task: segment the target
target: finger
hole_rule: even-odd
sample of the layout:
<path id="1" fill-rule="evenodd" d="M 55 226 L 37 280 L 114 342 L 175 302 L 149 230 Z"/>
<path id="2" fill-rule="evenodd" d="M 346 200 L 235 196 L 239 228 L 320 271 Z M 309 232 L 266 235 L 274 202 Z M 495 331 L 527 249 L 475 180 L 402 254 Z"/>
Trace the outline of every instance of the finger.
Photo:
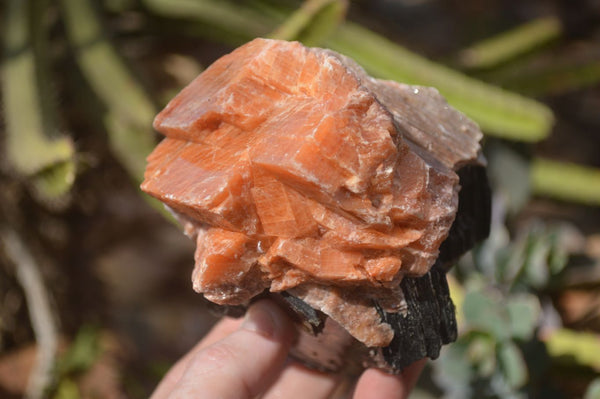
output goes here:
<path id="1" fill-rule="evenodd" d="M 302 399 L 309 398 L 313 399 L 326 398 L 330 398 L 332 393 L 336 388 L 339 378 L 331 374 L 324 373 L 309 369 L 296 362 L 290 362 L 277 381 L 261 399 L 278 399 L 282 398 L 289 399 Z"/>
<path id="2" fill-rule="evenodd" d="M 198 352 L 202 349 L 219 341 L 239 328 L 242 321 L 241 319 L 224 318 L 216 324 L 207 335 L 173 366 L 163 378 L 151 397 L 151 399 L 163 399 L 167 398 L 187 368 L 189 360 Z"/>
<path id="3" fill-rule="evenodd" d="M 426 362 L 426 358 L 412 364 L 408 367 L 399 375 L 391 375 L 376 369 L 369 369 L 364 372 L 358 381 L 353 399 L 406 399 L 416 383 Z"/>
<path id="4" fill-rule="evenodd" d="M 227 317 L 219 321 L 201 341 L 190 351 L 190 355 L 199 351 L 207 347 L 216 343 L 240 328 L 243 321 L 242 318 L 235 319 Z"/>
<path id="5" fill-rule="evenodd" d="M 195 354 L 189 362 L 186 370 L 169 397 L 171 399 L 197 397 L 232 399 L 243 398 L 249 399 L 264 391 L 276 378 L 283 367 L 294 336 L 294 329 L 292 323 L 282 310 L 269 301 L 260 301 L 249 308 L 244 321 L 238 330 L 213 345 L 207 347 Z"/>

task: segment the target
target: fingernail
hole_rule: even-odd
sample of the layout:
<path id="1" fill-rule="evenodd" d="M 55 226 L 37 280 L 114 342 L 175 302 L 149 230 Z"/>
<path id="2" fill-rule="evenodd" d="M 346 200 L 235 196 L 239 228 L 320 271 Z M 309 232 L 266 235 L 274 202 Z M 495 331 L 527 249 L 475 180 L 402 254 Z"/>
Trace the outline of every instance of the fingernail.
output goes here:
<path id="1" fill-rule="evenodd" d="M 275 305 L 267 301 L 263 300 L 253 304 L 246 313 L 244 321 L 241 327 L 248 330 L 258 333 L 268 338 L 272 338 L 278 334 L 281 327 L 279 317 L 281 317 Z"/>

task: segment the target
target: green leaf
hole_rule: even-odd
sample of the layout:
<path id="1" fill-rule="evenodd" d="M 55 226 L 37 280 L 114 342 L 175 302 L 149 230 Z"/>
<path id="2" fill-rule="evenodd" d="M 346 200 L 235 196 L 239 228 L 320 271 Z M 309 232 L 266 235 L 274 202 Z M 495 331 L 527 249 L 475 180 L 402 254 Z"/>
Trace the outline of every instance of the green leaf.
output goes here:
<path id="1" fill-rule="evenodd" d="M 135 0 L 102 0 L 105 9 L 113 13 L 122 13 L 127 11 L 131 11 L 135 6 Z"/>
<path id="2" fill-rule="evenodd" d="M 565 226 L 549 226 L 539 220 L 535 219 L 520 228 L 517 237 L 509 242 L 508 237 L 494 246 L 488 245 L 482 249 L 486 254 L 478 254 L 477 260 L 478 268 L 489 267 L 487 263 L 483 263 L 481 259 L 485 260 L 489 257 L 496 259 L 495 266 L 497 281 L 510 287 L 511 291 L 527 290 L 532 288 L 542 289 L 548 285 L 552 280 L 567 264 L 568 256 L 564 241 Z M 500 225 L 492 230 L 491 239 L 495 238 L 497 228 L 507 229 L 504 225 Z"/>
<path id="3" fill-rule="evenodd" d="M 64 378 L 59 384 L 56 392 L 53 397 L 53 399 L 77 399 L 81 398 L 80 392 L 78 387 L 76 383 L 72 380 L 68 378 Z"/>
<path id="4" fill-rule="evenodd" d="M 584 396 L 584 399 L 600 399 L 600 377 L 595 379 L 589 384 L 589 385 Z"/>
<path id="5" fill-rule="evenodd" d="M 210 39 L 234 45 L 239 45 L 256 37 L 266 36 L 276 26 L 277 22 L 239 2 L 234 4 L 226 0 L 142 0 L 143 5 L 153 12 L 164 17 L 185 19 L 197 21 L 197 32 Z"/>
<path id="6" fill-rule="evenodd" d="M 529 22 L 511 30 L 502 33 L 494 37 L 484 40 L 461 51 L 459 55 L 459 61 L 462 66 L 469 68 L 489 68 L 517 57 L 543 45 L 559 37 L 562 33 L 562 26 L 560 20 L 555 17 L 543 17 Z"/>
<path id="7" fill-rule="evenodd" d="M 562 271 L 567 265 L 569 258 L 569 254 L 566 248 L 565 241 L 565 233 L 563 229 L 557 228 L 550 232 L 549 231 L 547 238 L 550 242 L 550 252 L 548 256 L 548 263 L 549 269 L 552 275 L 556 275 Z"/>
<path id="8" fill-rule="evenodd" d="M 511 334 L 513 338 L 524 340 L 528 340 L 532 338 L 540 316 L 541 310 L 537 297 L 527 294 L 522 294 L 520 295 L 513 295 L 508 298 L 506 303 L 506 307 L 508 315 Z"/>
<path id="9" fill-rule="evenodd" d="M 381 36 L 358 25 L 346 21 L 326 43 L 331 48 L 351 57 L 376 77 L 412 84 L 436 87 L 449 103 L 476 121 L 486 133 L 508 139 L 524 141 L 539 141 L 548 136 L 554 120 L 551 110 L 543 104 L 471 78 L 447 67 L 437 64 L 411 52 Z"/>
<path id="10" fill-rule="evenodd" d="M 156 112 L 156 108 L 143 89 L 124 64 L 114 48 L 106 38 L 90 0 L 61 0 L 64 13 L 68 36 L 74 48 L 77 61 L 85 78 L 96 94 L 109 110 L 104 122 L 109 134 L 111 149 L 135 181 L 139 183 L 143 178 L 145 158 L 155 146 L 152 127 L 152 121 Z"/>
<path id="11" fill-rule="evenodd" d="M 600 206 L 600 169 L 564 162 L 560 162 L 542 158 L 538 158 L 533 161 L 531 171 L 531 177 L 534 193 L 540 195 L 547 196 L 562 200 L 596 206 Z"/>
<path id="12" fill-rule="evenodd" d="M 100 335 L 98 329 L 90 326 L 84 326 L 78 331 L 77 335 L 65 354 L 60 358 L 58 365 L 58 371 L 61 376 L 65 376 L 86 371 L 94 364 L 102 353 L 102 349 L 100 345 Z"/>
<path id="13" fill-rule="evenodd" d="M 550 269 L 548 264 L 548 260 L 551 250 L 552 244 L 544 233 L 534 230 L 529 233 L 529 234 L 526 240 L 525 261 L 523 271 L 524 269 L 524 277 L 529 285 L 538 289 L 546 285 L 550 277 Z"/>
<path id="14" fill-rule="evenodd" d="M 152 149 L 154 145 L 154 141 L 148 132 L 119 118 L 119 115 L 110 112 L 105 115 L 104 122 L 108 132 L 112 151 L 132 177 L 136 183 L 142 182 L 146 165 L 146 156 Z M 165 217 L 168 221 L 175 222 L 173 215 L 165 208 L 164 204 L 154 198 L 144 194 L 143 197 L 145 201 Z"/>
<path id="15" fill-rule="evenodd" d="M 569 48 L 560 48 L 560 57 L 554 52 L 549 52 L 529 60 L 523 60 L 515 62 L 504 68 L 485 75 L 485 79 L 501 86 L 508 90 L 513 90 L 522 94 L 532 96 L 539 96 L 558 95 L 596 85 L 600 82 L 600 56 L 591 42 L 586 45 Z"/>
<path id="16" fill-rule="evenodd" d="M 16 173 L 30 179 L 42 199 L 52 200 L 68 192 L 74 180 L 74 147 L 70 138 L 60 134 L 56 123 L 55 106 L 48 83 L 49 79 L 44 50 L 46 46 L 46 24 L 42 10 L 45 2 L 28 2 L 20 0 L 12 0 L 7 3 L 4 37 L 5 52 L 2 67 L 2 88 L 6 134 L 5 152 L 8 163 Z"/>
<path id="17" fill-rule="evenodd" d="M 33 176 L 31 178 L 33 185 L 35 196 L 44 200 L 64 198 L 69 191 L 75 180 L 76 172 L 75 162 L 72 160 L 68 160 L 54 164 L 50 167 L 42 170 Z"/>
<path id="18" fill-rule="evenodd" d="M 488 332 L 493 335 L 496 339 L 501 340 L 508 339 L 510 334 L 510 327 L 508 324 L 508 318 L 504 311 L 505 311 L 499 297 L 497 297 L 490 293 L 486 293 L 482 291 L 470 291 L 465 296 L 463 307 L 463 312 L 467 326 L 478 331 Z"/>
<path id="19" fill-rule="evenodd" d="M 498 281 L 512 285 L 519 276 L 522 275 L 524 266 L 526 259 L 525 253 L 526 251 L 526 240 L 522 239 L 517 239 L 507 243 L 505 247 L 498 248 L 496 256 L 497 260 L 496 276 Z M 506 229 L 506 226 L 502 225 L 502 228 Z"/>
<path id="20" fill-rule="evenodd" d="M 498 345 L 497 353 L 499 366 L 505 380 L 513 390 L 522 386 L 527 382 L 528 374 L 525 362 L 521 353 L 517 346 L 509 340 Z"/>
<path id="21" fill-rule="evenodd" d="M 499 141 L 492 141 L 486 144 L 486 157 L 488 161 L 487 173 L 493 185 L 495 194 L 501 195 L 504 201 L 508 212 L 513 215 L 520 211 L 529 201 L 531 194 L 531 183 L 529 177 L 529 173 L 530 167 L 529 160 Z"/>
<path id="22" fill-rule="evenodd" d="M 109 112 L 105 115 L 104 122 L 107 129 L 112 150 L 115 155 L 121 162 L 125 168 L 137 182 L 141 182 L 143 178 L 146 165 L 146 158 L 155 145 L 154 140 L 150 133 L 150 126 L 146 129 L 141 128 L 127 121 L 114 112 Z"/>
<path id="23" fill-rule="evenodd" d="M 341 0 L 306 0 L 300 8 L 287 18 L 269 37 L 282 40 L 298 40 L 309 46 L 319 45 L 328 37 L 329 37 L 343 19 L 347 9 L 347 1 Z"/>
<path id="24" fill-rule="evenodd" d="M 468 351 L 468 356 L 470 363 L 476 365 L 476 368 L 478 376 L 483 378 L 492 376 L 496 368 L 496 340 L 491 336 L 484 334 L 477 334 L 472 336 Z"/>
<path id="25" fill-rule="evenodd" d="M 568 329 L 558 329 L 550 334 L 546 339 L 546 344 L 549 354 L 553 357 L 562 357 L 566 356 L 571 358 L 581 365 L 593 368 L 597 371 L 600 371 L 600 343 L 600 338 L 597 334 L 576 331 Z"/>
<path id="26" fill-rule="evenodd" d="M 157 110 L 139 82 L 132 76 L 115 49 L 106 38 L 99 21 L 89 0 L 62 0 L 69 38 L 75 49 L 77 61 L 85 78 L 108 110 L 103 119 L 105 127 L 108 132 L 110 147 L 115 156 L 125 168 L 137 185 L 143 180 L 147 155 L 156 147 L 152 126 L 152 122 Z M 170 221 L 174 221 L 172 216 L 159 201 L 144 195 L 144 199 Z"/>
<path id="27" fill-rule="evenodd" d="M 468 339 L 460 339 L 451 345 L 444 347 L 439 358 L 435 364 L 434 371 L 434 376 L 435 382 L 447 392 L 452 394 L 452 397 L 469 397 L 471 390 L 471 381 L 475 376 L 467 355 L 469 344 Z"/>

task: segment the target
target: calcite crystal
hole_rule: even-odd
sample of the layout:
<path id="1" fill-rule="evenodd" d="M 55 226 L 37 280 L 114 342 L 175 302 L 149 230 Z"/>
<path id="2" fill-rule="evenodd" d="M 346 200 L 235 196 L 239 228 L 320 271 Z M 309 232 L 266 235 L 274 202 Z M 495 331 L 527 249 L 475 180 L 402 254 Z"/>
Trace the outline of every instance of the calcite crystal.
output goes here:
<path id="1" fill-rule="evenodd" d="M 410 86 L 371 78 L 355 62 L 330 50 L 306 47 L 296 42 L 256 39 L 216 61 L 176 96 L 156 118 L 153 126 L 166 137 L 149 157 L 142 189 L 166 204 L 186 224 L 186 231 L 197 239 L 193 288 L 215 303 L 229 305 L 246 304 L 249 299 L 267 289 L 273 292 L 288 291 L 331 317 L 367 346 L 387 346 L 394 336 L 392 328 L 382 320 L 371 304 L 377 303 L 389 312 L 398 311 L 402 304 L 401 279 L 426 274 L 437 259 L 441 243 L 447 237 L 457 211 L 459 180 L 455 170 L 478 159 L 480 132 L 472 122 L 448 106 L 434 89 Z"/>

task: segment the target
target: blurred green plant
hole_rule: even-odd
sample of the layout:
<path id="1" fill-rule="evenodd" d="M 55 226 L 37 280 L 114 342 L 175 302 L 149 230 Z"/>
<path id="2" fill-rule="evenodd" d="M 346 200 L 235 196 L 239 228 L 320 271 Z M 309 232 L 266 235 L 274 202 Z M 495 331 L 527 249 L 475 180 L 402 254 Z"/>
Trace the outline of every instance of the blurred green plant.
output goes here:
<path id="1" fill-rule="evenodd" d="M 151 128 L 153 118 L 158 110 L 143 88 L 124 63 L 116 50 L 108 40 L 90 0 L 61 0 L 69 40 L 72 44 L 76 59 L 81 70 L 88 83 L 108 110 L 102 117 L 112 151 L 138 186 L 143 179 L 147 155 L 151 152 L 156 144 Z M 171 221 L 172 217 L 165 209 L 163 205 L 154 199 L 144 195 L 144 199 Z"/>
<path id="2" fill-rule="evenodd" d="M 434 379 L 444 390 L 447 398 L 520 397 L 519 391 L 528 381 L 528 368 L 519 344 L 533 339 L 541 313 L 541 307 L 536 296 L 528 293 L 510 294 L 494 289 L 481 275 L 473 274 L 466 284 L 464 298 L 457 302 L 460 337 L 457 342 L 445 348 L 438 362 L 434 363 Z"/>
<path id="3" fill-rule="evenodd" d="M 44 11 L 48 1 L 42 0 L 31 1 L 11 0 L 6 3 L 4 34 L 4 57 L 2 65 L 2 87 L 6 133 L 5 147 L 7 166 L 30 183 L 42 201 L 53 202 L 58 200 L 68 192 L 74 181 L 76 168 L 74 146 L 70 138 L 59 133 L 57 109 L 53 99 L 47 54 L 47 22 Z"/>
<path id="4" fill-rule="evenodd" d="M 376 77 L 404 82 L 410 84 L 436 87 L 449 103 L 476 121 L 487 134 L 520 141 L 538 141 L 547 137 L 553 124 L 553 113 L 544 105 L 535 101 L 487 84 L 469 77 L 457 71 L 433 62 L 415 54 L 377 34 L 358 25 L 347 22 L 341 26 L 336 35 L 326 42 L 327 46 L 353 58 L 367 70 Z"/>
<path id="5" fill-rule="evenodd" d="M 458 53 L 458 63 L 478 77 L 509 90 L 530 96 L 558 95 L 594 86 L 600 82 L 600 52 L 596 43 L 585 41 L 578 41 L 576 45 L 564 45 L 565 28 L 557 17 L 549 16 L 533 20 L 514 29 L 476 43 Z"/>
<path id="6" fill-rule="evenodd" d="M 108 111 L 104 117 L 105 128 L 109 134 L 109 140 L 112 150 L 132 177 L 138 183 L 142 181 L 145 167 L 145 158 L 151 151 L 156 143 L 150 129 L 152 121 L 157 110 L 152 101 L 126 67 L 115 49 L 108 41 L 94 10 L 90 0 L 61 0 L 69 40 L 73 47 L 78 64 L 86 80 L 104 104 Z"/>
<path id="7" fill-rule="evenodd" d="M 239 45 L 255 37 L 266 37 L 276 24 L 271 17 L 250 6 L 248 2 L 240 3 L 233 3 L 228 1 L 212 0 L 141 0 L 149 12 L 168 18 L 174 18 L 194 21 L 193 26 L 181 26 L 190 34 L 203 36 L 208 39 L 233 45 Z"/>
<path id="8" fill-rule="evenodd" d="M 102 353 L 102 349 L 100 345 L 100 332 L 98 328 L 93 326 L 88 325 L 81 327 L 75 338 L 63 356 L 59 360 L 57 367 L 57 372 L 62 376 L 84 372 L 90 368 L 96 361 Z"/>
<path id="9" fill-rule="evenodd" d="M 600 378 L 597 378 L 591 382 L 584 396 L 584 399 L 600 399 Z"/>
<path id="10" fill-rule="evenodd" d="M 560 285 L 560 275 L 568 266 L 570 251 L 564 240 L 565 226 L 537 222 L 516 224 L 513 219 L 535 194 L 593 206 L 600 205 L 600 170 L 522 154 L 533 152 L 526 144 L 548 138 L 555 118 L 547 105 L 523 95 L 562 93 L 594 85 L 600 81 L 600 52 L 571 50 L 576 56 L 557 60 L 551 50 L 564 30 L 556 17 L 543 18 L 474 44 L 456 56 L 464 72 L 425 58 L 375 32 L 345 18 L 349 2 L 342 0 L 275 1 L 185 0 L 60 0 L 59 15 L 46 12 L 57 7 L 47 0 L 7 0 L 3 8 L 5 18 L 2 75 L 3 112 L 6 128 L 5 165 L 11 174 L 27 182 L 43 204 L 67 195 L 76 179 L 77 154 L 72 140 L 61 132 L 62 113 L 53 97 L 51 67 L 55 59 L 47 53 L 51 45 L 48 14 L 58 16 L 53 22 L 66 29 L 57 29 L 52 39 L 61 47 L 66 38 L 72 51 L 61 55 L 74 58 L 83 78 L 103 107 L 98 112 L 111 150 L 136 185 L 142 180 L 146 156 L 156 143 L 150 125 L 162 98 L 149 95 L 122 53 L 109 39 L 111 33 L 130 35 L 177 35 L 237 46 L 258 36 L 301 41 L 308 45 L 328 47 L 352 57 L 375 77 L 436 87 L 451 104 L 478 122 L 489 138 L 487 149 L 495 195 L 494 221 L 489 239 L 459 264 L 453 286 L 461 336 L 456 344 L 448 346 L 434 367 L 437 383 L 447 391 L 447 397 L 523 397 L 534 382 L 535 363 L 527 353 L 528 346 L 540 344 L 553 361 L 568 355 L 584 366 L 597 370 L 597 336 L 564 329 L 554 329 L 542 343 L 536 338 L 545 316 L 548 292 Z M 98 356 L 97 331 L 82 329 L 67 353 L 56 366 L 60 382 L 53 397 L 60 399 L 80 397 L 73 377 L 90 367 Z M 101 22 L 112 13 L 129 13 L 142 22 L 125 32 Z M 585 394 L 587 399 L 600 396 L 600 384 L 596 379 Z M 521 142 L 521 152 L 513 151 L 507 142 Z M 162 205 L 152 202 L 161 211 Z"/>
<path id="11" fill-rule="evenodd" d="M 539 378 L 540 368 L 548 368 L 565 358 L 574 359 L 578 365 L 598 370 L 597 354 L 600 349 L 600 336 L 566 329 L 550 328 L 541 343 L 538 336 L 539 329 L 548 321 L 540 301 L 549 304 L 547 292 L 560 286 L 561 274 L 569 263 L 569 226 L 562 224 L 551 224 L 535 219 L 523 224 L 512 235 L 506 224 L 511 199 L 522 206 L 523 202 L 514 191 L 527 191 L 527 187 L 504 180 L 494 180 L 496 190 L 492 226 L 489 239 L 458 263 L 450 285 L 453 299 L 458 309 L 459 341 L 443 350 L 439 362 L 433 363 L 435 380 L 444 390 L 447 398 L 525 398 Z M 491 156 L 491 176 L 506 162 L 499 159 L 508 155 Z M 525 349 L 537 346 L 537 355 L 529 354 Z M 501 147 L 495 146 L 495 151 L 506 151 Z M 549 360 L 539 361 L 542 354 Z M 513 196 L 505 195 L 512 190 Z"/>
<path id="12" fill-rule="evenodd" d="M 343 0 L 308 0 L 296 11 L 291 14 L 276 30 L 269 35 L 270 38 L 282 40 L 298 40 L 308 46 L 313 46 L 318 45 L 331 36 L 338 26 L 343 20 L 347 10 L 347 1 Z"/>
<path id="13" fill-rule="evenodd" d="M 600 352 L 600 337 L 596 334 L 577 331 L 562 328 L 564 329 L 558 329 L 549 334 L 545 339 L 549 354 L 554 357 L 558 358 L 565 357 L 570 360 L 574 360 L 577 364 L 590 367 L 600 373 L 600 358 L 598 355 Z"/>
<path id="14" fill-rule="evenodd" d="M 520 291 L 532 289 L 541 289 L 548 286 L 551 282 L 552 277 L 557 276 L 566 266 L 568 258 L 561 241 L 562 226 L 548 226 L 540 221 L 536 221 L 521 229 L 516 237 L 510 241 L 506 240 L 507 231 L 501 232 L 494 231 L 486 242 L 474 251 L 473 255 L 478 265 L 478 270 L 484 274 L 490 281 L 516 291 Z M 506 230 L 503 225 L 496 228 Z"/>
<path id="15" fill-rule="evenodd" d="M 82 397 L 76 382 L 77 377 L 88 371 L 95 364 L 102 354 L 103 350 L 101 346 L 99 328 L 88 325 L 81 327 L 75 338 L 66 351 L 58 360 L 56 368 L 56 385 L 52 398 L 55 399 L 77 399 Z"/>
<path id="16" fill-rule="evenodd" d="M 529 96 L 536 96 L 559 95 L 594 86 L 600 82 L 600 51 L 596 48 L 573 48 L 561 51 L 562 55 L 552 54 L 543 54 L 531 60 L 519 61 L 500 69 L 483 75 L 490 81 L 507 89 Z"/>
<path id="17" fill-rule="evenodd" d="M 600 338 L 596 335 L 553 327 L 546 310 L 542 306 L 551 307 L 549 297 L 550 292 L 560 289 L 561 275 L 568 265 L 573 246 L 572 241 L 573 227 L 564 223 L 550 223 L 534 218 L 527 221 L 520 221 L 516 228 L 508 228 L 535 192 L 535 179 L 530 179 L 531 169 L 530 160 L 498 141 L 492 141 L 486 148 L 489 161 L 489 172 L 494 194 L 491 231 L 488 239 L 459 262 L 454 271 L 457 278 L 451 279 L 451 291 L 458 310 L 459 336 L 458 345 L 451 345 L 442 352 L 440 361 L 433 364 L 435 379 L 450 398 L 468 397 L 477 398 L 527 398 L 547 370 L 566 356 L 575 360 L 579 366 L 595 369 L 594 360 Z M 541 342 L 538 336 L 540 329 L 548 323 Z"/>
<path id="18" fill-rule="evenodd" d="M 80 399 L 81 395 L 78 387 L 76 383 L 70 379 L 64 379 L 60 384 L 56 392 L 53 397 L 53 399 Z"/>
<path id="19" fill-rule="evenodd" d="M 548 196 L 567 201 L 582 203 L 590 205 L 600 206 L 600 169 L 582 166 L 571 163 L 559 162 L 548 159 L 538 158 L 532 162 L 531 178 L 535 192 L 539 194 Z"/>
<path id="20" fill-rule="evenodd" d="M 458 55 L 459 63 L 466 68 L 488 68 L 493 67 L 516 58 L 548 43 L 560 37 L 563 31 L 561 21 L 556 17 L 551 16 L 539 18 L 517 27 L 511 30 L 503 32 L 497 36 L 488 38 L 460 51 Z"/>

